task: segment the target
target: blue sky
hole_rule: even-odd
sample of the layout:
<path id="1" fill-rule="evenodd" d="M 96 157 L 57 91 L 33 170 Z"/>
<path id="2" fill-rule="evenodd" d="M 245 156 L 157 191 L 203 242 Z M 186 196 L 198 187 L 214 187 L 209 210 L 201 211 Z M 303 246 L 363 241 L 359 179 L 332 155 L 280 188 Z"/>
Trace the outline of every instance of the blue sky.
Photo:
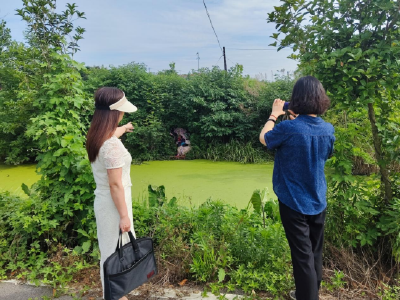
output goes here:
<path id="1" fill-rule="evenodd" d="M 63 10 L 66 3 L 76 3 L 79 10 L 85 12 L 87 19 L 75 23 L 87 29 L 80 43 L 81 51 L 75 55 L 75 59 L 90 66 L 94 65 L 115 66 L 126 64 L 133 61 L 146 64 L 152 73 L 169 68 L 169 63 L 174 62 L 179 73 L 187 73 L 197 68 L 196 52 L 200 54 L 200 67 L 223 66 L 222 54 L 206 13 L 202 0 L 57 0 L 57 10 Z M 274 32 L 275 24 L 267 23 L 268 12 L 272 11 L 274 6 L 279 5 L 279 0 L 206 0 L 208 10 L 222 46 L 226 46 L 227 62 L 228 68 L 238 63 L 243 65 L 245 74 L 255 77 L 271 79 L 271 72 L 276 73 L 277 70 L 295 71 L 297 63 L 286 57 L 292 52 L 288 50 L 277 51 L 242 51 L 233 49 L 246 49 L 273 48 L 268 45 L 274 41 L 269 37 Z M 15 40 L 23 41 L 23 32 L 26 26 L 19 16 L 15 16 L 15 9 L 22 7 L 22 0 L 0 0 L 0 17 L 6 21 Z"/>

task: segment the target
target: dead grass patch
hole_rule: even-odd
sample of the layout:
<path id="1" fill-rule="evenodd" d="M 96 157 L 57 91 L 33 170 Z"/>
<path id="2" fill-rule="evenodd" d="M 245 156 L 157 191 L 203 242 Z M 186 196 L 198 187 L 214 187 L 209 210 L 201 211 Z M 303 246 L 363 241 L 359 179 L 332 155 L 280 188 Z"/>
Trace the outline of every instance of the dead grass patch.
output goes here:
<path id="1" fill-rule="evenodd" d="M 329 293 L 337 299 L 381 299 L 377 294 L 386 290 L 388 286 L 398 284 L 395 279 L 400 273 L 400 265 L 394 261 L 393 257 L 387 254 L 388 252 L 383 241 L 378 249 L 375 253 L 370 250 L 366 251 L 361 248 L 357 254 L 352 248 L 339 248 L 326 243 L 326 249 L 325 254 L 323 275 L 324 281 L 329 282 L 331 278 L 335 275 L 335 271 L 341 271 L 344 275 L 345 287 L 341 288 Z"/>

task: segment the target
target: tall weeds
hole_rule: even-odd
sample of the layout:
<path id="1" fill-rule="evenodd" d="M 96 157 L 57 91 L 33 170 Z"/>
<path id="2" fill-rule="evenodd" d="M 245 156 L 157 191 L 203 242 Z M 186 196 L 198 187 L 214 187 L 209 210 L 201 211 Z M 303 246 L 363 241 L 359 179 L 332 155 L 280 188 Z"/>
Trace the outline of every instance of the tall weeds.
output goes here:
<path id="1" fill-rule="evenodd" d="M 235 140 L 231 140 L 231 141 L 225 144 L 210 144 L 205 151 L 202 157 L 209 160 L 218 161 L 233 161 L 243 163 L 259 163 L 273 160 L 272 155 L 258 147 L 254 147 L 253 142 L 243 143 Z"/>

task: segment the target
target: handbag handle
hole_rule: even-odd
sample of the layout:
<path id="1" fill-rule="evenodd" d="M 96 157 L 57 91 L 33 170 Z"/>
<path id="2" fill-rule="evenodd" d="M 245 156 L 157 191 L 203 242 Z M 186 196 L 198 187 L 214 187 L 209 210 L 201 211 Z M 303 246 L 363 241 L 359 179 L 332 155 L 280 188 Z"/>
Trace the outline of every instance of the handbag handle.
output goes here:
<path id="1" fill-rule="evenodd" d="M 134 236 L 133 235 L 131 231 L 127 231 L 128 235 L 131 242 L 132 247 L 135 253 L 139 253 L 139 247 Z M 120 228 L 119 233 L 119 237 L 116 249 L 119 253 L 119 256 L 120 260 L 123 256 L 122 245 L 122 232 Z"/>

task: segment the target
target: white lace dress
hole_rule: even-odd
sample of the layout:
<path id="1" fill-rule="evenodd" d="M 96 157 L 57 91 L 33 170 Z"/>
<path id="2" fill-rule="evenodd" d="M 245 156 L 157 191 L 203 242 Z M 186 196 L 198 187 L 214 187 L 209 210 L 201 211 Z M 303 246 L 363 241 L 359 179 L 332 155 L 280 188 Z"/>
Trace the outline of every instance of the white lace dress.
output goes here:
<path id="1" fill-rule="evenodd" d="M 115 252 L 119 235 L 119 226 L 120 216 L 111 196 L 109 182 L 107 173 L 107 169 L 122 168 L 122 181 L 125 192 L 125 199 L 131 224 L 131 231 L 136 237 L 133 225 L 131 190 L 130 168 L 132 159 L 130 154 L 119 139 L 114 136 L 106 140 L 100 149 L 97 159 L 91 164 L 94 177 L 96 184 L 94 205 L 94 209 L 96 220 L 98 241 L 101 255 L 100 268 L 101 277 L 103 288 L 104 284 L 103 265 L 105 261 L 111 254 Z M 129 238 L 126 232 L 123 235 L 123 244 L 129 242 Z"/>

